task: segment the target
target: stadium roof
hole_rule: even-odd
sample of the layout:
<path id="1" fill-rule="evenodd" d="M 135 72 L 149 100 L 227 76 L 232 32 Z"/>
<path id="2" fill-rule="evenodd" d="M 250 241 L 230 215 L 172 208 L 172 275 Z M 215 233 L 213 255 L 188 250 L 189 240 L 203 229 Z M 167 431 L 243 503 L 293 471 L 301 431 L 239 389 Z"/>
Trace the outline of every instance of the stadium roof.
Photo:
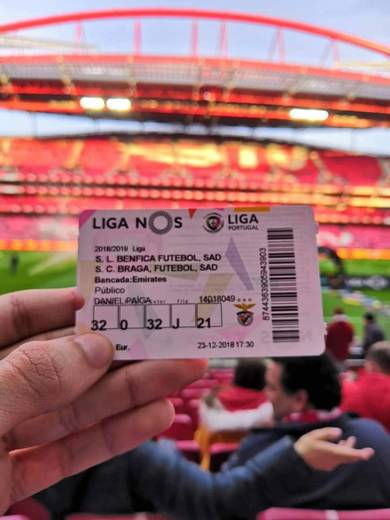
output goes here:
<path id="1" fill-rule="evenodd" d="M 61 44 L 40 41 L 40 52 L 0 55 L 0 107 L 21 110 L 128 119 L 142 121 L 156 121 L 257 126 L 321 126 L 355 128 L 390 127 L 390 77 L 385 68 L 389 66 L 390 47 L 342 33 L 302 23 L 256 15 L 189 9 L 142 8 L 73 13 L 0 25 L 0 34 L 12 35 L 18 30 L 19 46 L 23 39 L 22 30 L 66 23 L 77 23 L 79 37 L 74 46 L 60 52 Z M 188 36 L 191 50 L 189 56 L 174 54 L 143 54 L 142 49 L 142 22 L 146 18 L 192 20 Z M 134 40 L 132 54 L 115 54 L 97 51 L 80 41 L 80 24 L 95 20 L 106 20 L 113 18 L 130 18 L 134 20 Z M 229 57 L 228 27 L 235 23 L 272 27 L 275 31 L 268 58 L 264 60 L 253 60 Z M 285 36 L 286 30 L 324 40 L 323 50 L 318 57 L 318 65 L 297 63 L 290 60 Z M 353 46 L 383 61 L 384 69 L 374 74 L 350 65 L 340 63 L 340 49 L 342 45 Z M 199 51 L 199 20 L 215 20 L 220 24 L 219 51 L 218 57 L 201 55 Z"/>

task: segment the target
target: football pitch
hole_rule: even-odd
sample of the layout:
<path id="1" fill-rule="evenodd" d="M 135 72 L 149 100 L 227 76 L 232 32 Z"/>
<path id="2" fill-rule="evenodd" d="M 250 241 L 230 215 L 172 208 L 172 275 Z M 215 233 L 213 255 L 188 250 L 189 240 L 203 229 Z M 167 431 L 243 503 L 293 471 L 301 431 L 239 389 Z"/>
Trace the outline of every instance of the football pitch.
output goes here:
<path id="1" fill-rule="evenodd" d="M 41 288 L 66 287 L 76 285 L 76 259 L 74 254 L 68 253 L 55 253 L 25 252 L 14 254 L 8 251 L 0 251 L 0 294 L 24 289 Z M 325 320 L 329 321 L 335 307 L 341 306 L 354 324 L 357 335 L 361 338 L 362 324 L 362 316 L 367 310 L 362 304 L 352 298 L 344 297 L 337 291 L 323 291 L 323 307 Z M 390 276 L 390 262 L 378 260 L 353 260 L 344 262 L 349 275 L 365 275 L 378 274 Z M 390 305 L 390 290 L 376 291 L 367 289 L 363 291 L 365 295 L 369 296 L 378 302 Z M 390 318 L 378 312 L 378 321 L 385 330 L 386 336 L 390 340 Z M 17 263 L 16 268 L 12 269 L 12 256 Z"/>
<path id="2" fill-rule="evenodd" d="M 0 294 L 24 289 L 43 288 L 56 288 L 72 286 L 76 285 L 76 260 L 74 254 L 64 253 L 28 252 L 15 253 L 19 263 L 16 268 L 16 272 L 12 272 L 11 266 L 13 253 L 9 251 L 0 251 Z"/>
<path id="3" fill-rule="evenodd" d="M 341 307 L 349 318 L 355 328 L 356 334 L 360 339 L 362 335 L 362 328 L 363 322 L 362 317 L 367 310 L 368 310 L 359 303 L 349 298 L 342 298 L 338 291 L 331 291 L 322 293 L 323 308 L 325 320 L 329 321 L 333 313 L 333 310 L 337 307 Z M 390 339 L 390 318 L 381 313 L 377 313 L 378 322 L 385 332 L 386 339 Z M 382 301 L 382 299 L 379 295 L 385 291 L 378 292 L 377 290 L 374 297 L 377 301 Z M 389 299 L 389 293 L 386 298 Z M 367 294 L 365 290 L 363 294 Z"/>

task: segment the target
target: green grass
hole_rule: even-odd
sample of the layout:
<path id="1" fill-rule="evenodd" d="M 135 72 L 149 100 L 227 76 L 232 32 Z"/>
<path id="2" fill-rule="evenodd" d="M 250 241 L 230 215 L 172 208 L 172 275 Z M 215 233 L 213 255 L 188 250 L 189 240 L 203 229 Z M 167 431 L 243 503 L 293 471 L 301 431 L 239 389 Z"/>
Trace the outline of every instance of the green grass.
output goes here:
<path id="1" fill-rule="evenodd" d="M 374 299 L 380 300 L 382 302 L 388 305 L 390 305 L 390 289 L 386 289 L 384 290 L 378 291 L 374 289 L 364 289 L 364 294 Z"/>
<path id="2" fill-rule="evenodd" d="M 390 276 L 390 262 L 387 260 L 345 260 L 344 263 L 345 269 L 347 274 L 351 276 L 362 276 L 377 275 Z"/>
<path id="3" fill-rule="evenodd" d="M 58 288 L 76 285 L 76 260 L 74 256 L 67 253 L 61 253 L 55 254 L 51 253 L 29 252 L 19 253 L 19 264 L 17 274 L 11 274 L 10 264 L 11 252 L 0 251 L 0 294 L 24 289 L 41 288 Z"/>
<path id="4" fill-rule="evenodd" d="M 335 291 L 323 292 L 323 308 L 325 320 L 328 321 L 332 318 L 333 310 L 337 307 L 342 307 L 345 313 L 349 317 L 355 328 L 356 334 L 360 339 L 362 336 L 362 328 L 363 322 L 362 317 L 367 310 L 360 303 L 356 303 L 349 299 L 343 299 L 339 293 Z M 384 329 L 387 340 L 390 338 L 390 319 L 379 312 L 377 316 L 380 326 Z M 382 292 L 375 291 L 375 298 L 382 301 L 380 296 Z M 368 291 L 364 291 L 365 295 Z"/>
<path id="5" fill-rule="evenodd" d="M 361 338 L 362 332 L 362 317 L 366 310 L 361 304 L 348 299 L 343 299 L 337 291 L 330 291 L 328 292 L 323 292 L 323 305 L 325 320 L 329 321 L 336 307 L 342 307 L 351 320 L 355 328 L 357 336 Z M 385 260 L 344 260 L 345 274 L 352 276 L 366 276 L 377 275 L 390 276 L 390 262 Z M 390 305 L 390 289 L 379 291 L 372 289 L 365 289 L 360 292 L 379 302 Z M 320 268 L 321 274 L 326 275 L 332 274 L 335 265 L 327 258 L 320 258 Z M 383 314 L 378 313 L 378 321 L 385 331 L 387 338 L 390 338 L 390 318 L 386 318 Z"/>
<path id="6" fill-rule="evenodd" d="M 344 264 L 345 273 L 350 276 L 366 276 L 377 275 L 390 276 L 390 262 L 387 260 L 346 260 L 342 263 Z M 335 264 L 328 258 L 321 256 L 320 259 L 320 271 L 322 275 L 326 275 L 333 274 L 336 270 Z"/>

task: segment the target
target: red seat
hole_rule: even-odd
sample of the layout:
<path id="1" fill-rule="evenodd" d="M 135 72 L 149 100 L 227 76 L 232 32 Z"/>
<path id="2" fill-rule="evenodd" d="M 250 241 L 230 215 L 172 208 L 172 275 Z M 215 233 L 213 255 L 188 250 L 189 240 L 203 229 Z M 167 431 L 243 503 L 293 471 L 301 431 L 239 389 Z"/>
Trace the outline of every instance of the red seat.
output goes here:
<path id="1" fill-rule="evenodd" d="M 195 431 L 198 427 L 199 421 L 199 407 L 200 399 L 191 399 L 191 400 L 185 403 L 184 408 L 185 413 L 186 413 L 191 417 Z"/>
<path id="2" fill-rule="evenodd" d="M 338 520 L 386 520 L 390 519 L 390 508 L 384 509 L 367 510 L 347 511 L 337 511 L 338 516 Z"/>
<path id="3" fill-rule="evenodd" d="M 186 388 L 181 391 L 180 396 L 181 396 L 183 400 L 188 401 L 195 399 L 200 399 L 203 395 L 208 393 L 208 389 L 204 388 Z"/>
<path id="4" fill-rule="evenodd" d="M 200 450 L 199 446 L 197 442 L 193 440 L 179 440 L 175 443 L 177 449 L 182 453 L 185 458 L 197 464 L 201 463 L 200 462 Z"/>
<path id="5" fill-rule="evenodd" d="M 0 517 L 0 520 L 32 520 L 27 517 L 23 515 L 6 515 L 8 516 L 4 516 Z"/>
<path id="6" fill-rule="evenodd" d="M 213 379 L 200 379 L 196 381 L 195 381 L 189 385 L 188 386 L 187 388 L 203 388 L 208 390 L 209 389 L 213 388 L 217 383 L 217 381 Z"/>
<path id="7" fill-rule="evenodd" d="M 284 508 L 271 508 L 261 513 L 257 516 L 257 520 L 322 520 L 333 520 L 332 516 L 327 516 L 328 511 L 324 510 L 316 510 Z"/>
<path id="8" fill-rule="evenodd" d="M 193 440 L 194 429 L 191 417 L 186 414 L 177 414 L 173 422 L 169 428 L 159 436 L 169 438 L 176 440 Z"/>
<path id="9" fill-rule="evenodd" d="M 257 515 L 257 520 L 339 520 L 390 520 L 390 509 L 355 510 L 351 511 L 321 510 L 287 508 L 271 508 Z"/>
<path id="10" fill-rule="evenodd" d="M 238 449 L 239 443 L 220 442 L 222 443 L 217 443 L 213 444 L 210 448 L 210 463 L 209 470 L 212 472 L 218 472 L 225 461 Z"/>
<path id="11" fill-rule="evenodd" d="M 186 409 L 185 408 L 183 399 L 175 396 L 176 397 L 169 397 L 169 401 L 171 402 L 174 407 L 176 415 L 177 414 L 181 414 L 186 413 Z"/>
<path id="12" fill-rule="evenodd" d="M 8 514 L 16 516 L 18 518 L 27 518 L 30 520 L 50 520 L 50 515 L 47 509 L 36 500 L 32 498 L 28 498 L 24 500 L 19 502 L 12 505 L 8 511 Z"/>
<path id="13" fill-rule="evenodd" d="M 224 383 L 229 383 L 233 380 L 234 370 L 230 369 L 219 369 L 221 370 L 216 370 L 212 371 L 210 375 L 214 379 L 219 383 L 223 384 Z"/>

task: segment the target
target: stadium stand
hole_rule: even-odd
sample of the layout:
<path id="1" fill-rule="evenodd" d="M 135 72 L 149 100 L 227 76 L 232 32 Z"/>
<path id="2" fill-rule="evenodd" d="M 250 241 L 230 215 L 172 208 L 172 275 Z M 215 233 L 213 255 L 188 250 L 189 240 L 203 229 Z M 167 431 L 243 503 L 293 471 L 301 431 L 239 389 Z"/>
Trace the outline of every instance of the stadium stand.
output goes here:
<path id="1" fill-rule="evenodd" d="M 214 207 L 215 203 L 256 205 L 267 204 L 310 204 L 314 207 L 317 221 L 324 225 L 319 235 L 319 244 L 339 248 L 384 248 L 390 241 L 388 224 L 390 217 L 388 159 L 356 155 L 289 144 L 226 139 L 185 137 L 178 135 L 167 137 L 155 135 L 117 136 L 81 136 L 69 138 L 36 139 L 6 138 L 0 139 L 0 238 L 3 248 L 11 247 L 6 240 L 54 240 L 69 241 L 72 245 L 61 244 L 62 249 L 74 250 L 77 233 L 77 214 L 86 209 L 111 209 L 167 207 Z M 340 225 L 348 225 L 348 231 L 344 230 Z"/>
<path id="2" fill-rule="evenodd" d="M 205 139 L 150 137 L 135 137 L 128 140 L 111 137 L 90 137 L 46 139 L 34 139 L 6 138 L 0 139 L 0 163 L 2 178 L 7 173 L 22 173 L 21 181 L 26 173 L 53 175 L 69 171 L 73 175 L 62 178 L 71 181 L 84 180 L 84 174 L 95 176 L 103 174 L 106 181 L 115 173 L 137 174 L 138 180 L 150 183 L 179 180 L 184 182 L 205 181 L 222 181 L 235 185 L 260 186 L 266 184 L 291 184 L 299 181 L 301 186 L 310 185 L 331 185 L 339 187 L 352 186 L 383 187 L 383 166 L 381 161 L 374 157 L 364 156 L 326 150 L 313 150 L 300 145 L 293 145 L 250 141 L 244 142 L 226 140 L 222 142 Z"/>
<path id="3" fill-rule="evenodd" d="M 20 215 L 16 215 L 12 217 L 8 216 L 3 216 L 0 220 L 0 237 L 6 239 L 16 239 L 23 240 L 32 239 L 36 240 L 41 239 L 48 240 L 52 239 L 75 240 L 77 237 L 77 219 L 66 217 L 62 218 L 57 216 L 55 219 L 47 216 L 37 217 L 31 217 Z"/>
<path id="4" fill-rule="evenodd" d="M 321 246 L 325 246 L 333 248 L 343 247 L 356 248 L 369 248 L 373 249 L 387 247 L 390 243 L 390 230 L 388 227 L 370 226 L 342 226 L 322 225 L 319 230 L 318 235 L 318 241 Z"/>
<path id="5" fill-rule="evenodd" d="M 207 388 L 197 387 L 193 387 L 189 388 L 182 389 L 181 394 L 180 394 L 184 401 L 188 402 L 194 399 L 198 399 L 200 398 L 207 393 L 208 393 L 208 389 Z"/>
<path id="6" fill-rule="evenodd" d="M 177 414 L 181 414 L 185 413 L 185 408 L 183 399 L 179 397 L 176 396 L 168 398 L 174 407 L 176 415 Z"/>

